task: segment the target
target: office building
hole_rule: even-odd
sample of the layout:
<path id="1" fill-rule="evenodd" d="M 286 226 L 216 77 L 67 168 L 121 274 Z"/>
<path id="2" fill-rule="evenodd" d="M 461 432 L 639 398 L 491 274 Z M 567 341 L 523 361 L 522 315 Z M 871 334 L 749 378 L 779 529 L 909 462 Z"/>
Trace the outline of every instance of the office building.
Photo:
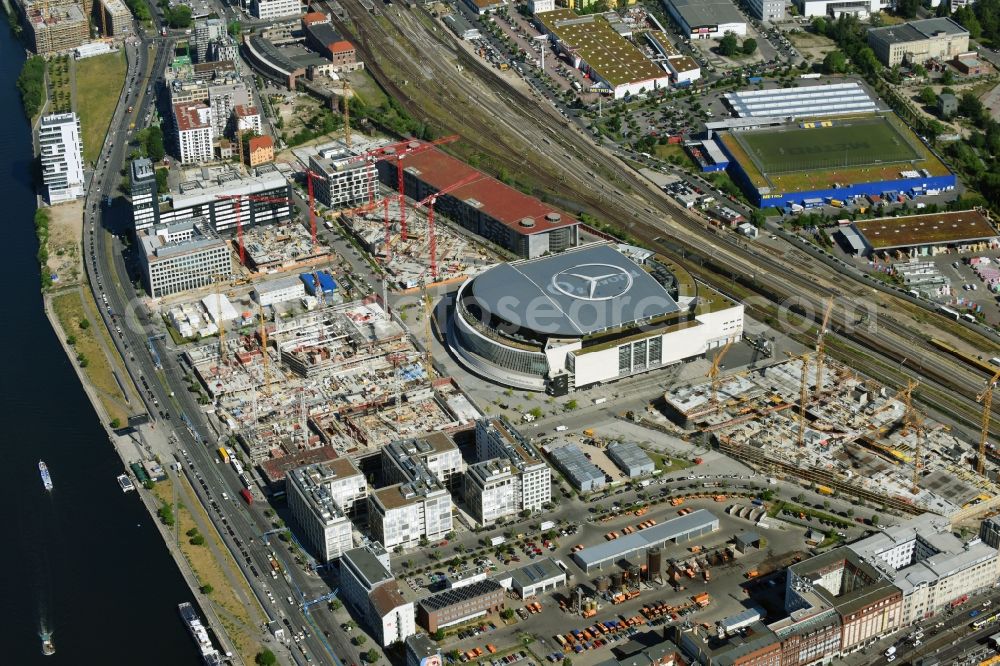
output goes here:
<path id="1" fill-rule="evenodd" d="M 785 609 L 790 615 L 819 612 L 831 607 L 839 617 L 839 653 L 848 654 L 903 627 L 904 611 L 903 595 L 897 586 L 848 547 L 840 547 L 792 565 L 786 578 Z"/>
<path id="2" fill-rule="evenodd" d="M 423 539 L 430 541 L 443 539 L 453 528 L 451 495 L 429 472 L 418 467 L 414 472 L 414 480 L 374 490 L 369 498 L 369 522 L 372 535 L 388 548 L 416 546 Z"/>
<path id="3" fill-rule="evenodd" d="M 417 606 L 417 623 L 431 635 L 440 629 L 470 621 L 475 618 L 502 611 L 504 607 L 504 588 L 494 580 L 485 579 L 465 586 L 443 591 L 420 600 Z"/>
<path id="4" fill-rule="evenodd" d="M 173 105 L 175 126 L 176 130 L 175 137 L 178 153 L 178 157 L 181 164 L 194 164 L 213 160 L 213 144 L 215 136 L 212 110 L 210 106 L 200 103 L 193 102 Z"/>
<path id="5" fill-rule="evenodd" d="M 76 199 L 85 195 L 81 135 L 79 117 L 74 113 L 65 113 L 45 116 L 40 119 L 38 127 L 38 140 L 43 181 L 47 189 L 49 203 L 53 204 Z"/>
<path id="6" fill-rule="evenodd" d="M 460 451 L 452 438 L 444 432 L 437 432 L 418 439 L 397 440 L 382 449 L 382 468 L 385 479 L 390 483 L 403 483 L 414 479 L 414 469 L 421 466 L 440 483 L 450 490 L 456 489 L 460 484 L 465 465 Z"/>
<path id="7" fill-rule="evenodd" d="M 556 5 L 555 0 L 528 0 L 528 9 L 531 14 L 537 14 L 552 11 L 556 9 Z"/>
<path id="8" fill-rule="evenodd" d="M 321 149 L 317 155 L 310 156 L 310 169 L 322 177 L 313 179 L 314 193 L 317 200 L 329 207 L 345 207 L 367 199 L 376 186 L 377 172 L 374 164 L 344 147 L 333 146 Z"/>
<path id="9" fill-rule="evenodd" d="M 287 17 L 297 16 L 302 14 L 302 6 L 300 0 L 252 0 L 250 3 L 250 13 L 255 18 L 264 21 Z"/>
<path id="10" fill-rule="evenodd" d="M 208 61 L 208 50 L 211 42 L 227 34 L 227 28 L 226 24 L 223 20 L 216 18 L 196 21 L 193 30 L 190 53 L 194 62 L 203 63 Z"/>
<path id="11" fill-rule="evenodd" d="M 891 0 L 793 0 L 798 7 L 801 15 L 808 18 L 817 17 L 830 17 L 837 20 L 843 15 L 853 16 L 863 20 L 884 10 L 891 8 L 895 3 Z"/>
<path id="12" fill-rule="evenodd" d="M 150 228 L 159 223 L 159 211 L 157 185 L 153 163 L 147 158 L 139 158 L 131 162 L 130 196 L 133 215 L 133 227 L 136 232 Z"/>
<path id="13" fill-rule="evenodd" d="M 136 224 L 150 224 L 150 207 L 158 194 L 163 195 L 164 201 L 155 207 L 153 214 L 157 222 L 167 223 L 194 217 L 208 218 L 216 233 L 235 232 L 237 214 L 244 229 L 256 225 L 281 222 L 291 219 L 295 212 L 291 204 L 291 184 L 273 164 L 264 164 L 246 174 L 228 165 L 187 169 L 180 176 L 180 182 L 172 186 L 168 192 L 158 193 L 155 188 L 155 176 L 143 161 L 135 160 L 141 164 L 133 169 L 147 175 L 142 179 L 138 202 L 133 196 L 133 218 Z M 137 182 L 133 177 L 133 190 Z"/>
<path id="14" fill-rule="evenodd" d="M 251 293 L 253 300 L 264 307 L 304 298 L 306 294 L 303 282 L 296 276 L 288 277 L 264 283 L 257 284 Z"/>
<path id="15" fill-rule="evenodd" d="M 234 118 L 237 114 L 237 109 L 242 107 L 245 114 L 250 115 L 249 109 L 254 108 L 251 96 L 246 84 L 241 81 L 239 82 L 209 85 L 208 90 L 208 103 L 211 108 L 212 114 L 211 118 L 215 138 L 221 138 L 225 136 L 235 136 L 235 125 Z M 258 115 L 255 127 L 258 132 L 260 128 L 260 120 Z"/>
<path id="16" fill-rule="evenodd" d="M 405 640 L 416 633 L 414 604 L 404 600 L 390 571 L 388 555 L 381 544 L 375 543 L 367 547 L 353 549 L 344 554 L 340 561 L 340 592 L 345 601 L 360 614 L 372 635 L 384 647 Z"/>
<path id="17" fill-rule="evenodd" d="M 443 661 L 441 656 L 440 647 L 424 633 L 417 633 L 405 639 L 405 666 L 442 666 Z"/>
<path id="18" fill-rule="evenodd" d="M 104 36 L 118 37 L 122 37 L 130 33 L 132 21 L 132 14 L 126 5 L 123 0 L 99 0 L 95 8 L 99 14 L 97 25 L 102 26 L 106 25 L 108 34 Z"/>
<path id="19" fill-rule="evenodd" d="M 998 550 L 977 537 L 967 540 L 961 539 L 953 533 L 949 520 L 933 514 L 924 514 L 847 546 L 868 564 L 876 568 L 903 593 L 903 612 L 902 625 L 906 626 L 964 602 L 968 597 L 993 586 L 998 581 Z"/>
<path id="20" fill-rule="evenodd" d="M 352 548 L 352 525 L 331 491 L 331 484 L 322 464 L 294 469 L 286 477 L 286 488 L 288 505 L 292 516 L 303 536 L 303 540 L 312 550 L 315 557 L 324 563 L 337 559 Z M 347 460 L 338 458 L 330 464 Z"/>
<path id="21" fill-rule="evenodd" d="M 26 36 L 32 50 L 39 55 L 69 52 L 89 41 L 89 26 L 87 17 L 79 5 L 63 3 L 25 2 L 24 8 Z"/>
<path id="22" fill-rule="evenodd" d="M 468 467 L 465 477 L 465 502 L 472 516 L 482 525 L 489 525 L 503 518 L 516 515 L 520 510 L 519 480 L 515 469 L 508 460 L 498 458 L 473 464 Z"/>
<path id="23" fill-rule="evenodd" d="M 136 233 L 142 248 L 141 254 L 147 291 L 152 298 L 159 298 L 187 290 L 204 287 L 214 283 L 229 280 L 233 274 L 232 252 L 227 242 L 216 236 L 205 219 L 189 219 L 169 224 L 155 225 Z"/>
<path id="24" fill-rule="evenodd" d="M 551 470 L 535 449 L 507 420 L 500 418 L 480 419 L 476 425 L 476 451 L 479 462 L 470 466 L 466 473 L 464 492 L 466 502 L 470 510 L 480 523 L 489 524 L 525 510 L 534 511 L 542 510 L 551 499 Z"/>
<path id="25" fill-rule="evenodd" d="M 989 546 L 996 549 L 1000 549 L 1000 517 L 994 516 L 984 519 L 980 526 L 980 539 Z"/>
<path id="26" fill-rule="evenodd" d="M 932 59 L 950 60 L 969 51 L 970 32 L 949 17 L 913 21 L 903 24 L 868 29 L 868 43 L 882 64 L 891 67 L 905 63 L 909 65 L 920 64 Z"/>
<path id="27" fill-rule="evenodd" d="M 747 0 L 746 6 L 752 16 L 758 20 L 767 21 L 779 21 L 784 19 L 785 11 L 785 0 Z"/>

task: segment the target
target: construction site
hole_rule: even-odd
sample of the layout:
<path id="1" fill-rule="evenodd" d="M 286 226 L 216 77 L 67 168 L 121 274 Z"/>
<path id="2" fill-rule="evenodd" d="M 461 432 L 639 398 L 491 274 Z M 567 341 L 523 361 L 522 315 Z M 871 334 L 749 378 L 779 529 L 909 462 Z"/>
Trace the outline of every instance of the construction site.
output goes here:
<path id="1" fill-rule="evenodd" d="M 274 273 L 301 270 L 330 262 L 332 258 L 330 248 L 319 239 L 314 240 L 311 236 L 310 231 L 297 222 L 274 226 L 257 226 L 244 230 L 243 237 L 246 265 L 251 270 L 257 273 Z"/>
<path id="2" fill-rule="evenodd" d="M 402 324 L 373 300 L 324 307 L 276 322 L 258 323 L 253 332 L 211 344 L 194 347 L 185 352 L 189 364 L 216 407 L 216 414 L 241 441 L 254 465 L 328 445 L 340 455 L 366 453 L 399 438 L 466 425 L 479 415 L 455 384 L 447 378 L 429 381 L 428 360 L 409 338 Z"/>
<path id="3" fill-rule="evenodd" d="M 418 288 L 423 281 L 431 282 L 431 264 L 430 207 L 419 203 L 407 210 L 402 207 L 400 198 L 393 193 L 380 193 L 380 203 L 345 211 L 342 218 L 345 227 L 368 253 L 379 260 L 394 286 L 404 290 Z M 442 224 L 439 220 L 434 223 L 434 241 L 436 282 L 455 282 L 477 274 L 486 268 L 500 261 L 501 257 L 474 240 L 470 233 L 457 229 L 452 224 Z"/>
<path id="4" fill-rule="evenodd" d="M 820 494 L 844 494 L 911 514 L 927 511 L 955 517 L 963 508 L 997 495 L 994 483 L 975 472 L 976 446 L 951 434 L 949 428 L 922 415 L 910 401 L 915 382 L 896 392 L 874 381 L 859 378 L 847 367 L 811 354 L 723 378 L 716 376 L 701 384 L 676 388 L 664 394 L 664 413 L 691 434 L 701 433 L 712 438 L 722 451 L 770 475 L 790 477 L 811 484 Z"/>

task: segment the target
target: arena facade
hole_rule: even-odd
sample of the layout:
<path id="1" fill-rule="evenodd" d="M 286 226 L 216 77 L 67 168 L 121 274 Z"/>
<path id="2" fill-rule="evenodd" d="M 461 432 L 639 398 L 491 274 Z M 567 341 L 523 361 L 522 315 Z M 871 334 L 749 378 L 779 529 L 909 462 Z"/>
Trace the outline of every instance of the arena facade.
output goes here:
<path id="1" fill-rule="evenodd" d="M 448 342 L 451 351 L 469 371 L 501 385 L 562 395 L 573 390 L 663 368 L 704 354 L 709 350 L 742 337 L 744 306 L 703 284 L 695 282 L 687 272 L 663 256 L 627 248 L 628 255 L 611 243 L 595 243 L 541 258 L 499 264 L 464 282 L 457 292 L 449 317 Z"/>

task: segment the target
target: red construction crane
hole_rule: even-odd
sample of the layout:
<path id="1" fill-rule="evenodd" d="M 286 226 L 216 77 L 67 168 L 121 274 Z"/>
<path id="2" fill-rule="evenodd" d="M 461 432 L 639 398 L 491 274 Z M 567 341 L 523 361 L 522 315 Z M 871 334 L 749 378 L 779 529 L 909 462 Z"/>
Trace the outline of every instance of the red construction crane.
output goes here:
<path id="1" fill-rule="evenodd" d="M 291 207 L 292 203 L 287 197 L 273 197 L 262 195 L 216 195 L 216 199 L 225 199 L 233 201 L 233 209 L 236 215 L 237 234 L 239 251 L 240 263 L 245 266 L 246 265 L 241 216 L 241 203 L 244 199 L 251 202 L 270 203 L 281 203 Z"/>
<path id="2" fill-rule="evenodd" d="M 328 179 L 321 174 L 315 172 L 310 169 L 306 169 L 308 197 L 309 217 L 312 245 L 315 250 L 317 243 L 317 230 L 315 218 L 315 198 L 314 193 L 313 178 L 318 178 L 324 180 Z"/>
<path id="3" fill-rule="evenodd" d="M 395 154 L 396 162 L 400 211 L 400 229 L 401 239 L 405 241 L 408 235 L 405 208 L 405 193 L 403 161 L 406 157 L 424 152 L 438 146 L 454 142 L 460 139 L 459 135 L 451 135 L 429 142 L 422 142 L 414 146 L 412 142 L 407 142 L 403 148 L 397 150 Z"/>
<path id="4" fill-rule="evenodd" d="M 486 177 L 482 173 L 475 172 L 456 182 L 441 189 L 415 204 L 414 209 L 427 205 L 428 211 L 428 229 L 429 243 L 430 269 L 432 281 L 437 281 L 436 244 L 436 240 L 434 218 L 434 208 L 437 198 L 468 184 Z"/>

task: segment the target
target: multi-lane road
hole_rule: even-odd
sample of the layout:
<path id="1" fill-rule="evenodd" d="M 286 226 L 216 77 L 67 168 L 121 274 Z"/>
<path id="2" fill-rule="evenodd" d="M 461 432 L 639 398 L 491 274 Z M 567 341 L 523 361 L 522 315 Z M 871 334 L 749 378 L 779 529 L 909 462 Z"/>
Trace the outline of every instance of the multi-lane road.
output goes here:
<path id="1" fill-rule="evenodd" d="M 242 483 L 230 466 L 216 464 L 214 453 L 218 439 L 199 406 L 187 390 L 179 355 L 161 335 L 133 287 L 126 266 L 124 248 L 118 234 L 123 234 L 126 204 L 119 200 L 108 207 L 104 197 L 114 198 L 129 147 L 128 137 L 132 122 L 139 126 L 152 108 L 158 81 L 172 53 L 173 39 L 148 36 L 128 48 L 129 64 L 124 90 L 113 117 L 105 146 L 91 179 L 86 198 L 83 243 L 87 274 L 102 316 L 127 367 L 128 373 L 155 426 L 170 431 L 176 458 L 227 547 L 231 550 L 256 599 L 247 599 L 253 617 L 276 621 L 284 627 L 286 635 L 302 632 L 301 643 L 293 642 L 285 653 L 287 662 L 336 664 L 338 657 L 352 663 L 357 651 L 332 623 L 328 613 L 304 613 L 302 604 L 329 590 L 318 576 L 299 570 L 282 547 L 266 545 L 262 535 L 272 527 L 259 506 L 247 507 L 237 500 Z M 286 573 L 273 580 L 269 558 L 273 552 L 283 564 Z M 271 648 L 281 653 L 272 639 Z"/>

